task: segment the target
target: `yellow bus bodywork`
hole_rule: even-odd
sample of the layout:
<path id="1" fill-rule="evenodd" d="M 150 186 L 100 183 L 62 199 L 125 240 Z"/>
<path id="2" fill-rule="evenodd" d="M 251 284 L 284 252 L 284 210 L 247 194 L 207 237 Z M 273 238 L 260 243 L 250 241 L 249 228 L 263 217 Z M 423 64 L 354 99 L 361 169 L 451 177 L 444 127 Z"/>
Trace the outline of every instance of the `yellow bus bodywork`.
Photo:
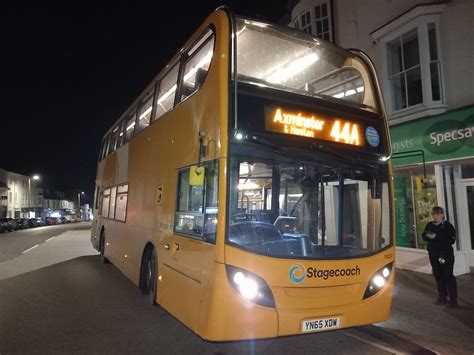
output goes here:
<path id="1" fill-rule="evenodd" d="M 301 333 L 302 320 L 332 316 L 340 316 L 342 328 L 387 320 L 390 311 L 394 272 L 385 287 L 375 295 L 365 300 L 363 296 L 368 281 L 375 272 L 394 260 L 395 251 L 392 247 L 369 257 L 341 260 L 296 260 L 272 258 L 251 253 L 225 243 L 229 105 L 230 21 L 226 11 L 218 10 L 210 15 L 183 48 L 193 43 L 209 25 L 215 29 L 215 48 L 208 75 L 201 89 L 178 105 L 99 163 L 96 182 L 101 189 L 128 182 L 129 190 L 126 222 L 114 221 L 99 215 L 96 208 L 91 240 L 96 249 L 102 232 L 106 239 L 105 256 L 135 284 L 139 285 L 140 265 L 146 245 L 151 243 L 157 252 L 158 268 L 157 303 L 200 336 L 208 340 L 217 341 L 274 337 Z M 219 159 L 219 205 L 216 243 L 210 244 L 195 238 L 174 234 L 173 229 L 176 205 L 177 169 L 198 163 L 199 132 L 205 132 L 204 141 L 208 152 L 204 160 Z M 241 267 L 265 279 L 274 294 L 276 309 L 256 305 L 244 299 L 232 288 L 226 273 L 225 264 Z M 293 285 L 288 278 L 288 270 L 295 262 L 320 268 L 350 268 L 357 264 L 361 271 L 360 276 L 325 280 L 305 280 L 303 285 Z M 157 202 L 158 188 L 162 189 L 162 200 Z"/>

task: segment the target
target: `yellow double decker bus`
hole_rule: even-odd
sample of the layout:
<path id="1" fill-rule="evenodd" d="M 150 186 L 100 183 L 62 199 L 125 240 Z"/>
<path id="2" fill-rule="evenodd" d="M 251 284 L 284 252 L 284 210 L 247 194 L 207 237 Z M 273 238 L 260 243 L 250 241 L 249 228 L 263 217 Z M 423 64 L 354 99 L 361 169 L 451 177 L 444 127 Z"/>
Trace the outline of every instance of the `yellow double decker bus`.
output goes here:
<path id="1" fill-rule="evenodd" d="M 157 303 L 204 339 L 218 341 L 274 337 L 357 326 L 387 320 L 390 311 L 394 269 L 393 215 L 390 158 L 391 150 L 386 116 L 374 68 L 367 56 L 356 50 L 346 50 L 296 30 L 237 16 L 225 8 L 219 8 L 208 17 L 201 26 L 105 135 L 101 146 L 96 181 L 95 211 L 91 240 L 104 262 L 109 261 L 138 286 L 153 304 Z"/>

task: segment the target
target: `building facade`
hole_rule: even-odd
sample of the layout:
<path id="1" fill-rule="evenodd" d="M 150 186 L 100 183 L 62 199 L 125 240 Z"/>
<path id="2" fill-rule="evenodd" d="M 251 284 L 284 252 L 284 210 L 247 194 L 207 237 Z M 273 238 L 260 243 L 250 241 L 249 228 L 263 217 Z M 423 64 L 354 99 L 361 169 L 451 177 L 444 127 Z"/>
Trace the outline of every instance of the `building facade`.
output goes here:
<path id="1" fill-rule="evenodd" d="M 77 210 L 77 203 L 67 198 L 64 192 L 51 189 L 46 189 L 39 186 L 39 182 L 32 177 L 0 169 L 0 218 L 28 218 L 53 216 L 61 216 L 65 214 L 69 214 L 73 211 Z"/>
<path id="2" fill-rule="evenodd" d="M 457 228 L 455 275 L 474 271 L 474 33 L 471 29 L 471 23 L 474 16 L 474 0 L 431 1 L 415 0 L 303 0 L 298 2 L 291 1 L 289 21 L 288 25 L 337 44 L 346 48 L 358 48 L 369 55 L 377 68 L 389 120 L 393 151 L 397 256 L 397 267 L 424 272 L 431 272 L 425 244 L 421 237 L 424 225 L 430 220 L 430 210 L 433 205 L 445 207 L 447 219 Z"/>
<path id="3" fill-rule="evenodd" d="M 18 218 L 20 217 L 29 218 L 41 215 L 41 201 L 38 194 L 37 181 L 32 178 L 32 177 L 0 169 L 0 217 Z"/>

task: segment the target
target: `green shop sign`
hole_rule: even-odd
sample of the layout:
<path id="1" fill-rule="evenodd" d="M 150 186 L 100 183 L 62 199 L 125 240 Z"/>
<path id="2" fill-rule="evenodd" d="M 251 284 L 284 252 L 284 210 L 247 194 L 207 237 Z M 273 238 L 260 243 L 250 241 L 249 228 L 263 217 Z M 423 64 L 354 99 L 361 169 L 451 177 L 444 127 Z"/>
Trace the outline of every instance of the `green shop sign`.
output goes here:
<path id="1" fill-rule="evenodd" d="M 423 150 L 425 155 L 426 162 L 445 160 L 474 156 L 474 106 L 471 106 L 438 115 L 428 117 L 411 122 L 390 127 L 392 146 L 394 153 L 401 153 L 416 150 Z M 393 159 L 393 165 L 397 166 L 421 163 L 422 161 L 421 156 L 410 157 Z"/>

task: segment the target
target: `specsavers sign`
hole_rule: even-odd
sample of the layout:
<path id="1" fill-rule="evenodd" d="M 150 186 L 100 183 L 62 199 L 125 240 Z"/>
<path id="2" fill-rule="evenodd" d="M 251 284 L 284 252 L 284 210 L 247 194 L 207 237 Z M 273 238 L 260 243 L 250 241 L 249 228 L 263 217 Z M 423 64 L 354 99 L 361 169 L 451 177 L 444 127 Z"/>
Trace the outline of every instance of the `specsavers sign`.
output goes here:
<path id="1" fill-rule="evenodd" d="M 412 122 L 390 127 L 393 152 L 398 153 L 406 152 L 416 150 L 423 150 L 425 154 L 425 158 L 427 162 L 453 159 L 474 156 L 474 106 L 469 107 L 426 118 Z M 398 158 L 393 160 L 393 165 L 396 166 L 420 163 L 422 162 L 421 157 Z"/>

